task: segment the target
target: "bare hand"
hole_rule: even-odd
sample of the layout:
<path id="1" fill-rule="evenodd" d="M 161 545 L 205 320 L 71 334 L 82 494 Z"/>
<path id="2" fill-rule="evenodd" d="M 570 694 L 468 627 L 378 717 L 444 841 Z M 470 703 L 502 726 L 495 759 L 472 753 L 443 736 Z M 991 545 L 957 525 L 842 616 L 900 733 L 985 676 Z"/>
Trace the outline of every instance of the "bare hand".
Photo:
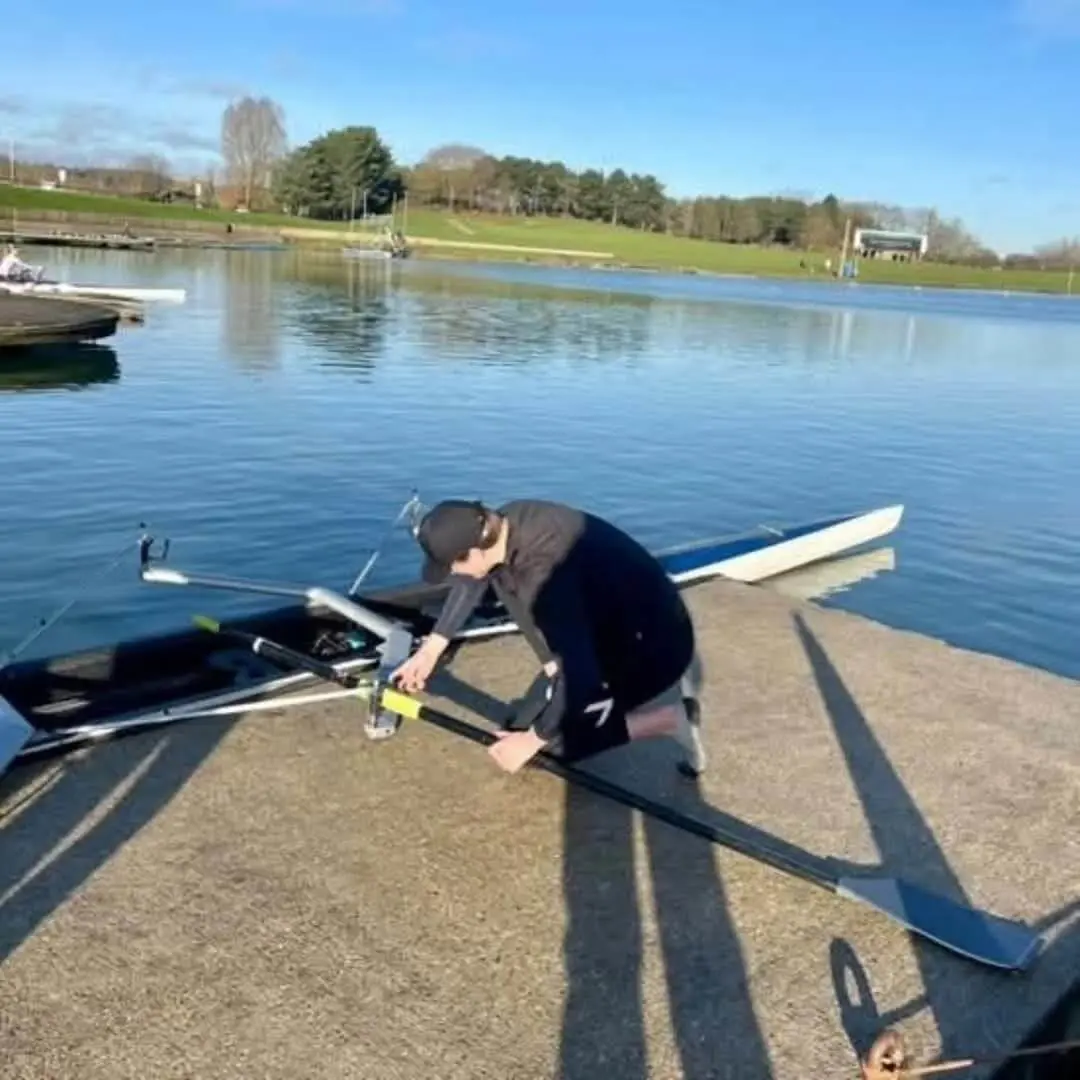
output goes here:
<path id="1" fill-rule="evenodd" d="M 531 730 L 514 732 L 495 732 L 498 741 L 489 748 L 488 753 L 505 772 L 516 773 L 537 753 L 544 747 L 545 742 Z"/>
<path id="2" fill-rule="evenodd" d="M 390 679 L 407 693 L 415 693 L 423 690 L 438 660 L 439 652 L 428 649 L 426 645 L 420 647 L 409 659 L 392 672 Z"/>

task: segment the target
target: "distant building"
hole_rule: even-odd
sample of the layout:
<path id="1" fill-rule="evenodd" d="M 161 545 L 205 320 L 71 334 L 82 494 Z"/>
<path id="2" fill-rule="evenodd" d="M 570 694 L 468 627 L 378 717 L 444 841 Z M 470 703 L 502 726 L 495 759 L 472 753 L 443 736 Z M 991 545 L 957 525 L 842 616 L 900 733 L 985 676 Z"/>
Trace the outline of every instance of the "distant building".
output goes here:
<path id="1" fill-rule="evenodd" d="M 924 257 L 928 248 L 928 235 L 920 233 L 866 228 L 855 229 L 853 240 L 853 250 L 856 255 L 865 258 L 879 258 L 897 261 L 910 261 Z"/>

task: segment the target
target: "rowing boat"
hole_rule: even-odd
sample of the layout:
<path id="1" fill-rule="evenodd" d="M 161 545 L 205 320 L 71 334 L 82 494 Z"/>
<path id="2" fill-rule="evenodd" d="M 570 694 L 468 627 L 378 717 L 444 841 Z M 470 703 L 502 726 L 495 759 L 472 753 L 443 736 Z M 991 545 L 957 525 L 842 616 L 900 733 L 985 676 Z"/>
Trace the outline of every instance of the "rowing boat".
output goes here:
<path id="1" fill-rule="evenodd" d="M 386 678 L 433 625 L 447 586 L 420 585 L 380 592 L 358 592 L 378 553 L 374 553 L 345 596 L 324 588 L 308 588 L 185 573 L 162 566 L 169 549 L 144 534 L 138 544 L 141 577 L 146 582 L 289 596 L 304 603 L 224 625 L 203 616 L 195 620 L 200 629 L 47 660 L 0 666 L 0 767 L 114 736 L 199 717 L 242 714 L 348 696 L 365 706 L 364 729 L 373 739 L 391 736 L 403 720 L 426 722 L 477 744 L 492 745 L 495 734 L 433 709 L 391 687 Z M 956 954 L 996 968 L 1015 971 L 1026 969 L 1041 952 L 1042 936 L 1022 924 L 986 913 L 897 878 L 876 872 L 846 876 L 823 867 L 817 859 L 780 852 L 774 840 L 707 823 L 540 751 L 532 764 L 568 781 L 872 909 Z M 770 529 L 660 552 L 659 558 L 678 587 L 732 575 L 751 582 L 849 552 L 894 530 L 904 510 L 898 506 L 785 528 Z M 490 594 L 462 636 L 509 632 L 516 628 Z M 339 689 L 305 695 L 292 693 L 304 684 L 321 681 Z M 27 639 L 32 640 L 75 601 L 71 600 Z M 398 519 L 417 506 L 415 498 L 406 504 Z"/>
<path id="2" fill-rule="evenodd" d="M 184 304 L 186 298 L 186 290 L 182 288 L 150 288 L 98 285 L 83 285 L 52 281 L 39 281 L 25 282 L 0 280 L 0 288 L 14 295 L 32 295 L 126 301 L 138 303 L 155 302 Z"/>
<path id="3" fill-rule="evenodd" d="M 27 641 L 0 668 L 0 729 L 16 727 L 13 717 L 31 725 L 16 747 L 0 738 L 0 767 L 124 732 L 171 722 L 190 711 L 229 706 L 289 691 L 311 680 L 305 673 L 286 674 L 250 655 L 239 656 L 226 640 L 183 631 L 55 657 L 12 663 Z M 167 565 L 168 541 L 157 551 L 152 537 L 142 536 L 139 543 L 141 580 L 151 584 L 195 587 L 290 598 L 292 604 L 237 621 L 233 625 L 350 672 L 395 667 L 433 627 L 449 586 L 417 584 L 377 591 L 359 592 L 377 552 L 344 595 L 326 588 L 288 585 L 190 573 Z M 784 527 L 763 526 L 748 532 L 663 550 L 657 556 L 680 589 L 720 577 L 753 583 L 856 550 L 894 531 L 905 509 L 901 505 Z M 517 627 L 490 590 L 454 644 L 516 632 Z M 416 509 L 415 497 L 397 518 Z"/>

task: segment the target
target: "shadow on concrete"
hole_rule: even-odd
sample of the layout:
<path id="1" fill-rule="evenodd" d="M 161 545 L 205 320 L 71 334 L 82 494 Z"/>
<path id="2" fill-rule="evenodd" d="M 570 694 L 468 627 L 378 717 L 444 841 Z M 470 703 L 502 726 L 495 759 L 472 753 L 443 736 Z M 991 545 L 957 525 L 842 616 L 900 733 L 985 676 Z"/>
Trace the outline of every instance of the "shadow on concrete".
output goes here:
<path id="1" fill-rule="evenodd" d="M 863 1060 L 877 1037 L 887 1028 L 901 1025 L 929 1006 L 928 995 L 924 993 L 887 1011 L 881 1011 L 875 999 L 868 974 L 855 949 L 845 939 L 834 939 L 830 947 L 830 963 L 841 1023 L 857 1060 Z M 965 1013 L 968 1029 L 959 1056 L 979 1058 L 1008 1052 L 1025 1047 L 1043 1046 L 1076 1038 L 1080 1020 L 1080 978 L 1076 978 L 1068 991 L 1039 1018 L 1018 1043 L 1009 1046 L 987 1045 L 982 1034 L 984 1026 L 969 1008 Z M 1080 1052 L 1079 1048 L 1065 1052 L 1001 1061 L 991 1075 L 991 1080 L 1073 1080 L 1080 1075 Z M 1080 931 L 1080 901 L 1075 901 L 1035 922 L 1034 929 L 1049 936 L 1050 942 L 1042 957 L 1042 963 L 1056 963 L 1058 953 L 1066 967 Z M 917 1066 L 935 1065 L 947 1057 L 943 1054 L 940 1059 L 915 1061 Z"/>
<path id="2" fill-rule="evenodd" d="M 565 795 L 563 880 L 568 922 L 565 943 L 567 991 L 556 1080 L 591 1080 L 603 1076 L 642 1080 L 656 1068 L 647 1053 L 647 1024 L 641 987 L 644 959 L 644 931 L 638 891 L 634 810 L 568 783 Z M 752 1003 L 738 932 L 731 920 L 712 845 L 645 815 L 643 825 L 648 875 L 666 981 L 672 1029 L 684 1080 L 703 1080 L 721 1075 L 766 1080 L 773 1075 L 765 1040 Z M 499 722 L 513 708 L 443 670 L 431 684 L 432 691 L 490 721 Z M 716 812 L 704 802 L 696 782 L 678 776 L 678 810 L 702 818 L 716 818 Z M 675 754 L 658 765 L 675 775 Z M 643 746 L 632 751 L 637 759 L 650 749 Z M 667 1017 L 648 1020 L 666 1025 Z"/>
<path id="3" fill-rule="evenodd" d="M 793 615 L 796 633 L 804 648 L 874 842 L 881 855 L 881 872 L 910 880 L 961 903 L 973 906 L 928 824 L 825 651 L 804 620 L 798 613 Z M 927 995 L 926 1004 L 933 1010 L 946 1056 L 954 1056 L 956 1038 L 972 1018 L 957 1017 L 936 1005 L 937 990 L 955 978 L 957 958 L 916 935 L 908 933 Z"/>
<path id="4" fill-rule="evenodd" d="M 1071 965 L 1072 979 L 1070 986 L 1042 1015 L 1026 1034 L 1017 1049 L 1035 1048 L 1068 1041 L 1073 1044 L 1069 1050 L 1030 1057 L 1014 1058 L 1001 1064 L 992 1074 L 991 1080 L 1076 1080 L 1080 1075 L 1080 975 L 1073 960 Z M 1044 954 L 1043 963 L 1055 960 L 1057 954 L 1063 954 L 1066 966 L 1075 955 L 1076 943 L 1080 938 L 1080 900 L 1076 900 L 1037 922 L 1037 928 L 1052 939 Z"/>
<path id="5" fill-rule="evenodd" d="M 640 983 L 644 956 L 642 920 L 635 877 L 634 812 L 573 787 L 566 788 L 564 887 L 568 917 L 565 951 L 568 982 L 557 1080 L 588 1080 L 605 1074 L 631 1080 L 651 1075 Z M 684 1080 L 703 1080 L 723 1074 L 753 1079 L 772 1077 L 768 1052 L 749 992 L 747 970 L 710 845 L 645 816 L 646 869 L 653 897 L 674 1040 Z M 685 781 L 705 810 L 693 781 Z"/>
<path id="6" fill-rule="evenodd" d="M 910 880 L 967 905 L 973 906 L 928 824 L 819 641 L 798 613 L 793 615 L 796 633 L 804 648 L 875 844 L 881 853 L 881 872 Z M 942 1059 L 970 1056 L 973 1042 L 993 1019 L 999 1035 L 1008 1028 L 1013 1007 L 1031 1008 L 1031 999 L 1015 976 L 971 963 L 958 975 L 957 965 L 966 962 L 919 936 L 908 933 L 924 987 L 923 995 L 886 1014 L 879 1013 L 870 990 L 870 981 L 849 944 L 835 940 L 829 953 L 842 1023 L 855 1052 L 862 1056 L 882 1028 L 929 1009 L 940 1035 Z M 1079 901 L 1047 916 L 1034 926 L 1037 931 L 1052 934 L 1076 914 Z M 1054 962 L 1054 951 L 1061 953 L 1079 926 L 1062 932 L 1035 963 L 1044 968 Z M 986 1053 L 999 1053 L 1010 1048 L 999 1044 L 984 1048 Z M 1007 989 L 1017 986 L 1018 996 L 1008 1001 Z"/>
<path id="7" fill-rule="evenodd" d="M 624 807 L 568 785 L 564 877 L 569 923 L 566 945 L 568 987 L 559 1080 L 584 1080 L 610 1066 L 611 1074 L 633 1080 L 646 1075 L 646 1027 L 639 986 L 643 957 L 641 913 L 638 908 L 633 834 L 635 815 Z M 686 1079 L 715 1075 L 726 1067 L 740 1077 L 772 1076 L 764 1041 L 745 985 L 746 973 L 710 845 L 646 816 L 644 830 L 674 1028 Z M 691 781 L 664 782 L 673 771 L 653 746 L 636 746 L 625 759 L 618 750 L 590 769 L 757 847 L 768 849 L 831 878 L 871 871 L 911 880 L 960 902 L 971 904 L 930 829 L 822 647 L 802 619 L 795 622 L 882 859 L 873 866 L 812 854 L 706 804 Z M 850 944 L 834 940 L 829 957 L 840 1017 L 857 1061 L 885 1026 L 899 1024 L 928 1009 L 939 1031 L 943 1058 L 966 1056 L 978 1042 L 985 1053 L 1001 1053 L 1025 1034 L 1015 1030 L 1017 1008 L 1036 1016 L 1045 984 L 972 963 L 914 934 L 908 934 L 925 989 L 915 999 L 883 1012 L 875 1001 L 870 978 Z M 1079 901 L 1040 920 L 1035 930 L 1057 933 L 1055 942 L 1037 962 L 1040 971 L 1067 972 L 1080 930 Z M 435 692 L 496 723 L 510 706 L 446 674 Z M 986 1031 L 994 1031 L 995 1045 L 986 1044 Z"/>
<path id="8" fill-rule="evenodd" d="M 97 747 L 81 758 L 59 758 L 15 769 L 0 781 L 0 799 L 7 804 L 0 814 L 0 966 L 97 871 L 164 808 L 242 717 L 228 719 L 194 720 L 168 732 L 139 734 Z"/>
<path id="9" fill-rule="evenodd" d="M 845 939 L 834 939 L 830 947 L 830 965 L 841 1025 L 848 1038 L 855 1056 L 859 1060 L 864 1059 L 875 1040 L 885 1028 L 899 1024 L 922 1011 L 927 1005 L 926 996 L 922 995 L 888 1012 L 882 1012 L 877 1005 L 868 976 L 854 948 Z"/>

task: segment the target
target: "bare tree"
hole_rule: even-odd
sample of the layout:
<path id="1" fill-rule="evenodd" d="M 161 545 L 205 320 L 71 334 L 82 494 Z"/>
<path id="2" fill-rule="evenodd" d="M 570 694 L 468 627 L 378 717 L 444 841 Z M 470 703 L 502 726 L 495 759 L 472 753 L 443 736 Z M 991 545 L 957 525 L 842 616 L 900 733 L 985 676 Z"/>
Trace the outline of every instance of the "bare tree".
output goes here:
<path id="1" fill-rule="evenodd" d="M 475 184 L 477 167 L 489 157 L 483 150 L 466 144 L 447 143 L 430 150 L 419 163 L 413 174 L 418 187 L 426 190 L 430 201 L 442 202 L 453 212 L 457 200 L 463 196 L 467 202 L 475 202 Z"/>
<path id="2" fill-rule="evenodd" d="M 257 186 L 269 188 L 274 165 L 284 157 L 287 148 L 283 108 L 268 97 L 254 98 L 246 96 L 227 105 L 222 118 L 222 154 L 229 183 L 239 186 L 244 192 L 244 204 L 250 208 L 253 190 Z"/>
<path id="3" fill-rule="evenodd" d="M 1049 269 L 1070 269 L 1080 266 L 1080 238 L 1063 239 L 1034 248 L 1034 254 L 1043 266 Z"/>
<path id="4" fill-rule="evenodd" d="M 128 166 L 131 182 L 135 188 L 135 194 L 145 197 L 155 198 L 165 193 L 172 183 L 171 169 L 168 160 L 161 155 L 148 153 L 133 157 Z"/>

